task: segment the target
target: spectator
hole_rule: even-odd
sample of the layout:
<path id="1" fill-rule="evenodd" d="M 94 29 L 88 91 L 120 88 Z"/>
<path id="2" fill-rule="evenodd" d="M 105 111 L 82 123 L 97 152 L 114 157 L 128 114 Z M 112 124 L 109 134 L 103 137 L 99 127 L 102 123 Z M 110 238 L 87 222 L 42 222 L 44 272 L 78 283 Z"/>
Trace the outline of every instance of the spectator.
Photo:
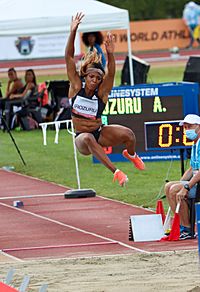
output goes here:
<path id="1" fill-rule="evenodd" d="M 11 94 L 16 94 L 20 92 L 21 92 L 21 90 L 24 86 L 23 82 L 17 77 L 17 73 L 15 69 L 14 68 L 10 68 L 8 71 L 8 78 L 9 78 L 6 91 L 6 95 L 4 95 L 8 98 Z"/>
<path id="2" fill-rule="evenodd" d="M 183 18 L 189 30 L 190 38 L 190 42 L 188 46 L 185 48 L 192 48 L 193 44 L 195 40 L 194 36 L 194 32 L 195 28 L 199 25 L 200 9 L 200 6 L 194 2 L 192 1 L 191 1 L 185 5 L 183 12 Z M 200 45 L 200 41 L 199 38 L 196 38 L 196 39 Z"/>
<path id="3" fill-rule="evenodd" d="M 22 81 L 18 78 L 16 70 L 14 68 L 10 68 L 8 71 L 8 80 L 5 97 L 0 96 L 0 125 L 2 125 L 2 116 L 5 108 L 5 104 L 8 99 L 9 99 L 11 94 L 15 94 L 19 93 L 23 89 L 24 85 Z"/>
<path id="4" fill-rule="evenodd" d="M 8 98 L 6 98 L 5 103 L 5 118 L 8 125 L 10 125 L 10 119 L 13 112 L 13 106 L 21 106 L 24 99 L 29 97 L 33 95 L 37 92 L 37 88 L 36 77 L 34 72 L 32 69 L 28 69 L 25 73 L 25 80 L 26 84 L 20 89 L 21 93 L 14 93 L 10 94 Z"/>
<path id="5" fill-rule="evenodd" d="M 25 73 L 25 80 L 26 84 L 21 88 L 20 92 L 16 93 L 12 93 L 9 95 L 9 99 L 17 99 L 26 97 L 28 95 L 30 96 L 34 94 L 34 93 L 37 89 L 36 77 L 34 71 L 32 69 L 28 69 Z"/>
<path id="6" fill-rule="evenodd" d="M 0 83 L 0 98 L 2 98 L 3 97 L 1 89 L 1 81 Z"/>
<path id="7" fill-rule="evenodd" d="M 98 31 L 96 32 L 83 33 L 82 38 L 82 40 L 86 47 L 88 47 L 90 51 L 93 51 L 94 47 L 97 51 L 97 52 L 101 57 L 101 62 L 103 66 L 104 69 L 106 65 L 106 59 L 102 49 L 101 50 L 101 46 L 103 43 L 103 36 L 101 32 Z"/>
<path id="8" fill-rule="evenodd" d="M 165 191 L 167 199 L 172 211 L 175 212 L 177 202 L 181 202 L 181 205 L 179 213 L 181 226 L 180 227 L 180 239 L 189 239 L 192 237 L 190 227 L 189 212 L 187 198 L 196 198 L 196 190 L 197 186 L 196 185 L 200 180 L 200 117 L 196 115 L 189 114 L 180 123 L 184 128 L 186 132 L 186 137 L 189 139 L 194 141 L 192 148 L 190 164 L 190 168 L 186 170 L 182 177 L 180 181 L 174 181 L 168 182 L 165 186 Z"/>

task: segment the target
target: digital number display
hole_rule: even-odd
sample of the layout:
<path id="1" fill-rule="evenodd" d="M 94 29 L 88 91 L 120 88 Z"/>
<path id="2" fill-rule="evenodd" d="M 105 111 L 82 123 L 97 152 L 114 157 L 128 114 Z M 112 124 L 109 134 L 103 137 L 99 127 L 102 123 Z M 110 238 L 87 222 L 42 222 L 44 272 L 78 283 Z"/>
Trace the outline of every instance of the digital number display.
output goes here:
<path id="1" fill-rule="evenodd" d="M 175 120 L 177 121 L 169 121 L 149 122 L 145 122 L 144 127 L 146 128 L 144 129 L 145 135 L 145 149 L 148 150 L 163 150 L 174 149 L 187 148 L 192 146 L 193 145 L 193 141 L 191 141 L 186 138 L 185 131 L 183 127 L 184 126 L 179 126 L 179 121 Z"/>

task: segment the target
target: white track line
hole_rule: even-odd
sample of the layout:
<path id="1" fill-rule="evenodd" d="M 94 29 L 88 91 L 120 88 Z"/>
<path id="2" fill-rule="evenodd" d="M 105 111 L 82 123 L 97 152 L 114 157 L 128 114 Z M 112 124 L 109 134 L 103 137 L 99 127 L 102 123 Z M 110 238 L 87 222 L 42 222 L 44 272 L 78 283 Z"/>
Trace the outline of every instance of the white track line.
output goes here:
<path id="1" fill-rule="evenodd" d="M 105 242 L 91 242 L 87 243 L 73 244 L 57 245 L 47 246 L 36 246 L 30 247 L 14 248 L 4 249 L 1 251 L 5 252 L 18 251 L 35 250 L 46 249 L 65 248 L 68 248 L 73 247 L 71 248 L 82 247 L 94 246 L 103 245 L 118 244 L 118 242 L 111 242 L 107 241 Z"/>
<path id="2" fill-rule="evenodd" d="M 42 65 L 31 65 L 31 68 L 35 70 L 45 70 L 50 69 L 48 70 L 53 69 L 65 69 L 66 67 L 66 65 L 65 64 L 61 64 L 57 63 L 59 64 Z M 18 71 L 24 71 L 30 68 L 30 65 L 26 65 L 28 66 L 15 66 L 15 69 Z M 0 73 L 7 72 L 9 68 L 5 67 L 4 68 L 0 68 Z M 119 64 L 123 64 L 124 62 L 124 60 L 116 60 L 116 64 L 118 65 Z"/>
<path id="3" fill-rule="evenodd" d="M 0 197 L 0 201 L 2 200 L 17 199 L 24 199 L 31 198 L 50 197 L 62 197 L 60 196 L 64 197 L 64 193 L 60 193 L 56 194 L 45 194 L 33 195 L 17 196 L 4 197 Z"/>
<path id="4" fill-rule="evenodd" d="M 116 242 L 120 245 L 129 249 L 131 249 L 140 252 L 149 254 L 152 253 L 141 249 L 139 249 L 124 243 L 120 241 L 117 241 L 107 237 L 102 236 L 98 234 L 81 229 L 61 222 L 44 216 L 33 213 L 29 211 L 17 208 L 0 202 L 0 205 L 13 209 L 13 210 L 21 212 L 47 221 L 63 226 L 70 228 L 77 231 L 81 232 L 85 234 L 91 235 L 98 238 L 112 242 Z"/>
<path id="5" fill-rule="evenodd" d="M 7 252 L 5 252 L 1 250 L 0 249 L 0 254 L 1 254 L 6 257 L 10 258 L 16 261 L 23 262 L 24 262 L 24 261 L 16 257 L 6 253 Z"/>
<path id="6" fill-rule="evenodd" d="M 27 178 L 39 181 L 52 184 L 56 186 L 58 186 L 68 189 L 72 189 L 69 187 L 65 186 L 61 184 L 58 184 L 54 182 L 46 181 L 42 179 L 34 177 L 19 173 L 13 171 L 9 171 L 2 169 L 0 170 L 7 172 L 11 172 L 15 174 L 20 176 L 27 177 Z M 145 208 L 128 203 L 109 198 L 98 195 L 95 197 L 98 197 L 102 199 L 111 201 L 116 202 L 120 204 L 121 204 L 134 207 L 135 208 L 146 210 L 151 211 L 149 212 L 155 213 L 155 212 L 147 208 Z M 47 196 L 45 195 L 34 195 L 37 196 Z M 4 199 L 0 197 L 0 201 L 2 199 Z M 13 197 L 8 197 L 8 199 L 11 198 Z M 53 195 L 52 193 L 51 195 Z"/>
<path id="7" fill-rule="evenodd" d="M 111 201 L 121 204 L 129 206 L 135 208 L 144 210 L 148 211 L 152 213 L 155 213 L 155 211 L 151 210 L 153 209 L 145 208 L 140 206 L 134 205 L 130 203 L 122 202 L 124 201 L 119 201 L 115 199 L 105 197 L 98 195 L 97 197 L 101 198 L 105 200 Z"/>

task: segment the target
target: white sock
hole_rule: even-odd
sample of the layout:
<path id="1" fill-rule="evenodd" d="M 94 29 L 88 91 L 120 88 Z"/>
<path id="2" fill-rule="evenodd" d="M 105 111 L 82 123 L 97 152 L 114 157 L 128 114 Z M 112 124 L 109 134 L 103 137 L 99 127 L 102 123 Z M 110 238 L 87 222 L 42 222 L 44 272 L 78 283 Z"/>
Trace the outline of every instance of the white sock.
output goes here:
<path id="1" fill-rule="evenodd" d="M 134 155 L 131 155 L 128 153 L 131 158 L 135 158 L 137 156 L 136 151 Z"/>
<path id="2" fill-rule="evenodd" d="M 114 173 L 114 175 L 121 170 L 117 169 L 116 170 Z"/>

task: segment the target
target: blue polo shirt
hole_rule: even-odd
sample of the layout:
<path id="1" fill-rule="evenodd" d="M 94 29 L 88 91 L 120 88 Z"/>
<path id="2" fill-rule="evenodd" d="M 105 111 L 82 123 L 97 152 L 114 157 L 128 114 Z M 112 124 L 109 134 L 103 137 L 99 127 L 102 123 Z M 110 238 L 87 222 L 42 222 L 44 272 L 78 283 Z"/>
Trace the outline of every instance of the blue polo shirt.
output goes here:
<path id="1" fill-rule="evenodd" d="M 200 170 L 200 139 L 198 139 L 197 143 L 192 146 L 191 155 L 190 164 L 193 170 Z"/>

